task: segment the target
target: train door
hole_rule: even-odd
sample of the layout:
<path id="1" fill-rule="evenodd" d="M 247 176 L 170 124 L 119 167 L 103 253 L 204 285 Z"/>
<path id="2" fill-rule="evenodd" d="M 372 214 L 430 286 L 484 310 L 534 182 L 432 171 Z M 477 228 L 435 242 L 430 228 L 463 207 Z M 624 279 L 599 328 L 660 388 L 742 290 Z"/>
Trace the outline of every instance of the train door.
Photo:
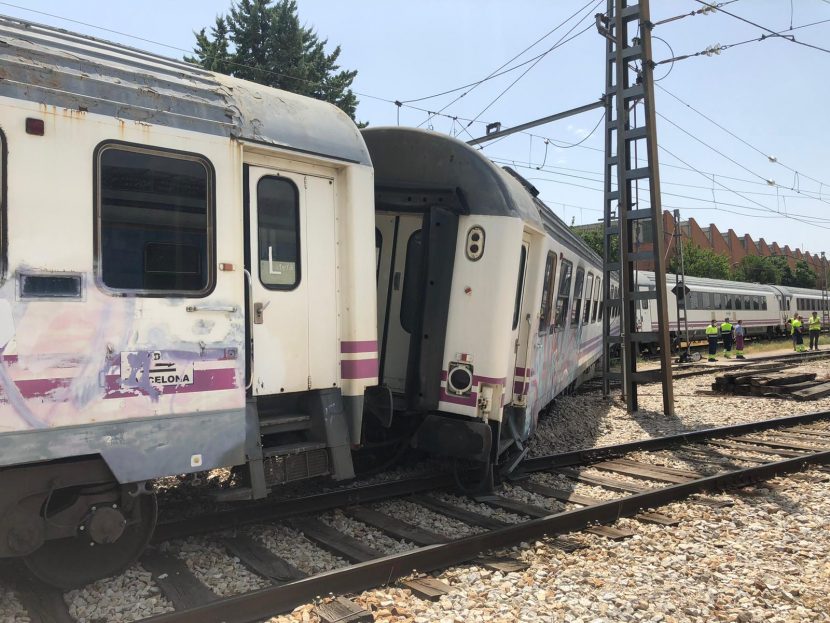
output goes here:
<path id="1" fill-rule="evenodd" d="M 378 256 L 378 332 L 380 343 L 380 383 L 389 387 L 397 398 L 395 407 L 422 411 L 437 408 L 440 397 L 447 318 L 458 228 L 458 215 L 445 207 L 432 205 L 419 212 L 379 211 L 376 215 L 376 245 Z"/>
<path id="2" fill-rule="evenodd" d="M 531 372 L 528 368 L 528 353 L 530 346 L 530 339 L 532 318 L 527 309 L 526 287 L 530 249 L 530 234 L 524 233 L 518 270 L 516 295 L 513 319 L 514 345 L 515 355 L 514 378 L 512 403 L 518 405 L 525 405 Z"/>
<path id="3" fill-rule="evenodd" d="M 249 372 L 253 395 L 273 395 L 336 386 L 338 365 L 337 333 L 335 203 L 332 179 L 260 167 L 248 166 L 248 217 L 249 259 L 247 263 L 252 354 Z"/>
<path id="4" fill-rule="evenodd" d="M 423 214 L 399 214 L 379 213 L 376 218 L 378 253 L 378 292 L 377 303 L 378 333 L 381 343 L 379 380 L 394 392 L 405 393 L 411 338 L 416 320 L 417 291 L 420 287 L 424 243 L 422 234 L 423 224 Z"/>

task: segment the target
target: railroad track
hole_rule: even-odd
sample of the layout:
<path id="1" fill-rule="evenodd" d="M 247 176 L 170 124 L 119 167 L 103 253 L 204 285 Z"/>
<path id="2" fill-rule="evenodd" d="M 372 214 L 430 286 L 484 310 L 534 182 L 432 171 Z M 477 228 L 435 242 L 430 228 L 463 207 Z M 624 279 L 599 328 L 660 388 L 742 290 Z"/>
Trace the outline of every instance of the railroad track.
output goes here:
<path id="1" fill-rule="evenodd" d="M 499 569 L 518 564 L 517 560 L 480 560 L 490 551 L 546 536 L 586 530 L 614 539 L 631 535 L 609 526 L 620 517 L 633 517 L 644 522 L 671 524 L 676 520 L 660 513 L 646 511 L 701 492 L 739 487 L 816 464 L 830 462 L 830 412 L 820 412 L 528 459 L 523 462 L 517 475 L 491 494 L 467 497 L 440 494 L 452 486 L 447 476 L 429 476 L 314 495 L 284 503 L 223 512 L 160 525 L 157 541 L 234 528 L 238 533 L 219 538 L 230 554 L 263 579 L 264 589 L 221 599 L 196 577 L 178 557 L 153 549 L 141 561 L 176 611 L 141 620 L 145 623 L 214 622 L 240 623 L 263 620 L 325 595 L 344 595 L 392 583 L 411 574 L 414 568 L 423 573 L 475 560 Z M 269 521 L 285 521 L 321 548 L 353 564 L 308 576 L 238 530 L 245 525 Z M 457 540 L 378 510 L 372 503 L 400 498 L 469 525 L 475 532 Z M 15 588 L 34 623 L 69 623 L 72 619 L 60 592 L 18 579 Z M 385 555 L 319 519 L 320 513 L 336 508 L 352 519 L 412 546 L 409 550 Z M 326 607 L 333 611 L 332 620 L 360 621 L 360 608 L 345 599 L 321 606 L 321 617 L 326 621 Z M 409 587 L 428 596 L 443 591 L 440 581 L 415 581 Z M 579 482 L 603 489 L 606 495 L 590 497 L 575 492 Z M 515 523 L 495 518 L 483 509 L 500 509 L 516 519 Z M 554 543 L 566 549 L 574 544 L 559 537 Z M 677 459 L 683 460 L 684 468 L 676 467 Z M 713 503 L 702 497 L 699 503 Z"/>

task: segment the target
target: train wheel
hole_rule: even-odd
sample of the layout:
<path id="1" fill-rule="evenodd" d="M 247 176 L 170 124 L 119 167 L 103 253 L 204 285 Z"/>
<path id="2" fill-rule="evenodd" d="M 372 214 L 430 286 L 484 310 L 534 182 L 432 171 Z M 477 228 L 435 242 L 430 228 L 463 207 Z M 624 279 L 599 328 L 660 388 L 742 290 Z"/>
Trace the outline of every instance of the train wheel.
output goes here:
<path id="1" fill-rule="evenodd" d="M 99 579 L 120 573 L 137 559 L 148 543 L 155 527 L 157 518 L 157 502 L 155 494 L 141 494 L 134 500 L 136 506 L 128 520 L 118 509 L 111 506 L 91 507 L 86 519 L 78 529 L 78 536 L 46 541 L 40 548 L 22 560 L 35 577 L 48 584 L 64 590 L 78 588 Z"/>

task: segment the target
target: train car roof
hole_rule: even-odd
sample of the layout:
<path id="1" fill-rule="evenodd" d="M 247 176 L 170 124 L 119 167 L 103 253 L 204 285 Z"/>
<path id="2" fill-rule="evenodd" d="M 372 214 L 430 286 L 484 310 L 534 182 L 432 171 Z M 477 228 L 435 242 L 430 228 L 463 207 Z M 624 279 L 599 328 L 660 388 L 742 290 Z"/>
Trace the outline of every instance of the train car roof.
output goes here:
<path id="1" fill-rule="evenodd" d="M 749 283 L 697 277 L 686 276 L 684 283 L 692 290 L 710 290 L 715 291 L 720 290 L 747 293 L 757 293 L 768 294 L 777 292 L 773 286 L 755 283 Z M 655 274 L 651 271 L 638 271 L 637 275 L 639 276 L 640 280 L 651 284 L 655 284 Z M 675 282 L 675 275 L 667 272 L 666 277 L 667 283 L 673 287 Z"/>
<path id="2" fill-rule="evenodd" d="M 63 109 L 100 114 L 134 122 L 167 126 L 238 139 L 368 165 L 371 161 L 358 129 L 346 113 L 328 103 L 202 69 L 196 65 L 88 36 L 0 15 L 0 95 Z"/>
<path id="3" fill-rule="evenodd" d="M 391 126 L 387 127 L 367 128 L 362 131 L 373 161 L 376 183 L 379 187 L 390 186 L 413 189 L 442 189 L 460 191 L 469 213 L 496 216 L 510 216 L 520 218 L 538 228 L 543 229 L 574 251 L 599 264 L 602 260 L 595 252 L 540 200 L 530 192 L 531 185 L 515 172 L 505 170 L 493 163 L 480 151 L 457 139 L 440 133 L 416 128 Z"/>
<path id="4" fill-rule="evenodd" d="M 822 291 L 817 289 L 811 289 L 799 287 L 778 285 L 780 286 L 774 286 L 786 295 L 819 297 L 820 299 L 822 296 Z"/>

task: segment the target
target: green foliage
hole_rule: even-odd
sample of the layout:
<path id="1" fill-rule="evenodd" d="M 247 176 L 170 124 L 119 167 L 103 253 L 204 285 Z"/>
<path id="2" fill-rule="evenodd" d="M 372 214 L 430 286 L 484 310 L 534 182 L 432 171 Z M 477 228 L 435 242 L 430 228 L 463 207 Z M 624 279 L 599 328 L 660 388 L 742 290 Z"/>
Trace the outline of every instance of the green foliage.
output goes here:
<path id="1" fill-rule="evenodd" d="M 733 273 L 733 279 L 737 281 L 766 284 L 781 284 L 781 272 L 780 267 L 768 260 L 772 258 L 750 255 L 744 257 L 736 267 Z"/>
<path id="2" fill-rule="evenodd" d="M 725 255 L 718 254 L 711 250 L 687 243 L 683 248 L 683 255 L 685 275 L 690 276 L 718 279 L 730 279 L 732 275 L 730 268 L 729 258 Z M 676 253 L 671 257 L 667 270 L 671 272 L 676 273 L 680 271 L 680 262 Z"/>
<path id="3" fill-rule="evenodd" d="M 794 278 L 796 283 L 794 285 L 805 288 L 816 288 L 817 276 L 814 270 L 813 271 L 805 260 L 797 260 Z"/>
<path id="4" fill-rule="evenodd" d="M 296 0 L 239 0 L 231 6 L 229 15 L 217 17 L 208 35 L 205 27 L 196 33 L 195 57 L 185 59 L 207 69 L 326 101 L 336 105 L 354 119 L 358 100 L 350 87 L 357 74 L 357 70 L 341 70 L 337 62 L 341 50 L 338 45 L 329 55 L 325 50 L 328 40 L 319 38 L 312 28 L 301 25 L 298 15 Z"/>
<path id="5" fill-rule="evenodd" d="M 597 230 L 575 230 L 575 233 L 581 237 L 585 243 L 601 257 L 603 257 L 604 249 L 603 235 L 601 231 Z M 613 235 L 611 244 L 610 257 L 610 261 L 617 261 L 619 257 L 619 238 Z"/>

